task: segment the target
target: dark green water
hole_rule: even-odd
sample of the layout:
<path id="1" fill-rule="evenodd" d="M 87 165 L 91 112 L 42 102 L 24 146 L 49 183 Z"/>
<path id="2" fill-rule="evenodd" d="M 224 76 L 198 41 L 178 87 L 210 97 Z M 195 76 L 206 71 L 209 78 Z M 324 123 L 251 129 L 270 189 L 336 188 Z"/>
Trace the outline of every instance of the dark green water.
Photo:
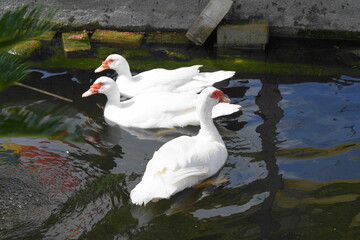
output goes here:
<path id="1" fill-rule="evenodd" d="M 359 60 L 350 51 L 359 48 L 360 44 L 355 42 L 295 40 L 273 38 L 266 53 L 235 50 L 196 48 L 184 46 L 145 45 L 137 49 L 129 49 L 119 46 L 93 46 L 95 51 L 67 59 L 56 41 L 37 56 L 29 60 L 32 65 L 28 76 L 23 83 L 75 100 L 70 103 L 17 86 L 11 87 L 0 94 L 0 232 L 0 239 L 204 239 L 360 239 L 360 79 Z M 107 125 L 103 118 L 101 109 L 106 97 L 99 95 L 82 100 L 81 95 L 100 75 L 116 76 L 111 70 L 96 75 L 93 71 L 111 52 L 118 52 L 127 57 L 134 73 L 157 67 L 170 68 L 202 63 L 204 71 L 223 69 L 237 71 L 236 75 L 228 81 L 218 85 L 234 102 L 242 105 L 242 112 L 215 120 L 229 152 L 229 159 L 218 176 L 228 181 L 198 189 L 188 189 L 168 199 L 142 207 L 132 205 L 128 194 L 140 180 L 148 160 L 163 143 L 181 134 L 195 135 L 199 128 L 191 127 L 159 135 L 154 131 L 120 129 Z"/>

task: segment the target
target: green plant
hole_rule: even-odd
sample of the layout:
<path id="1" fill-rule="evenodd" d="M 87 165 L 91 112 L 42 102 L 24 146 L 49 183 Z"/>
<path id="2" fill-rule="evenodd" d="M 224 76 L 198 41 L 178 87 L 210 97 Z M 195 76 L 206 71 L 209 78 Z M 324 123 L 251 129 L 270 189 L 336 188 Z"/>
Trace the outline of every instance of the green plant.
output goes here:
<path id="1" fill-rule="evenodd" d="M 55 16 L 56 10 L 55 8 L 45 8 L 45 6 L 39 5 L 31 6 L 25 6 L 13 11 L 5 12 L 0 19 L 0 90 L 4 89 L 24 78 L 26 74 L 24 70 L 28 67 L 20 58 L 9 53 L 9 49 L 16 44 L 28 40 L 38 37 L 50 30 L 55 24 L 53 20 Z"/>

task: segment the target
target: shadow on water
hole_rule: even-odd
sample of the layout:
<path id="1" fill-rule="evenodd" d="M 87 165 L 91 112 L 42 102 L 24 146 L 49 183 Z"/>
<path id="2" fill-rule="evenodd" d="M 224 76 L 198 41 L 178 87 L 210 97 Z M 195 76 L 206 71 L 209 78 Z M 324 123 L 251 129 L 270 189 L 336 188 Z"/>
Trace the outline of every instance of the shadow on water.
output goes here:
<path id="1" fill-rule="evenodd" d="M 128 49 L 117 46 L 95 46 L 95 54 L 68 58 L 56 46 L 43 58 L 32 60 L 32 68 L 24 83 L 73 99 L 72 104 L 17 86 L 11 87 L 0 94 L 0 221 L 0 239 L 231 239 L 357 239 L 360 233 L 359 137 L 360 73 L 349 53 L 357 44 L 304 41 L 273 39 L 266 53 L 236 50 L 195 48 L 182 46 L 148 45 L 135 49 Z M 99 75 L 92 72 L 111 52 L 120 52 L 129 59 L 133 73 L 156 67 L 170 68 L 202 63 L 206 72 L 221 69 L 234 70 L 238 73 L 230 80 L 217 85 L 236 103 L 243 105 L 240 112 L 214 120 L 229 151 L 228 161 L 216 177 L 224 182 L 200 188 L 188 188 L 169 199 L 139 207 L 131 204 L 128 194 L 140 180 L 149 159 L 162 144 L 180 135 L 196 135 L 199 127 L 178 128 L 170 131 L 119 128 L 104 121 L 101 110 L 106 100 L 101 94 L 82 100 L 81 95 Z M 116 77 L 113 71 L 105 71 L 103 75 Z"/>

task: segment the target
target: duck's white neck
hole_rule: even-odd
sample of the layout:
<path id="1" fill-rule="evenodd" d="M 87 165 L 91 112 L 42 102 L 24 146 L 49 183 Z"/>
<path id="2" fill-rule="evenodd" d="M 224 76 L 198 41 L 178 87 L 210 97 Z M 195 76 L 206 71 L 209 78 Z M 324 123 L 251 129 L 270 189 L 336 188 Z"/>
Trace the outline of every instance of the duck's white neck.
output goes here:
<path id="1" fill-rule="evenodd" d="M 121 106 L 120 99 L 120 92 L 117 86 L 114 83 L 114 86 L 113 86 L 109 89 L 108 90 L 105 94 L 107 98 L 107 102 L 105 107 L 111 105 L 120 107 Z"/>
<path id="2" fill-rule="evenodd" d="M 127 61 L 125 60 L 126 61 L 122 61 L 120 65 L 119 63 L 119 66 L 115 66 L 117 67 L 113 69 L 117 72 L 117 73 L 119 77 L 122 76 L 122 78 L 127 79 L 125 80 L 133 81 L 131 72 L 130 67 Z"/>
<path id="3" fill-rule="evenodd" d="M 205 137 L 209 137 L 216 141 L 223 142 L 223 141 L 213 121 L 212 116 L 212 111 L 213 105 L 211 104 L 207 104 L 207 102 L 201 102 L 203 103 L 198 103 L 197 108 L 197 112 L 200 123 L 200 130 L 198 135 L 201 135 Z"/>

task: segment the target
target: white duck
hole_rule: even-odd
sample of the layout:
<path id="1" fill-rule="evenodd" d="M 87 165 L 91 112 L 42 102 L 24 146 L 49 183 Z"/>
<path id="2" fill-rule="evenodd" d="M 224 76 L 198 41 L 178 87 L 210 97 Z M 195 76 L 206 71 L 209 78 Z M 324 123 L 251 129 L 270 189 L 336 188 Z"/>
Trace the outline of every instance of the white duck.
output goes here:
<path id="1" fill-rule="evenodd" d="M 197 93 L 206 87 L 211 86 L 215 83 L 232 77 L 235 73 L 234 71 L 222 71 L 200 73 L 199 68 L 202 65 L 197 65 L 170 70 L 158 68 L 143 72 L 135 76 L 131 75 L 130 67 L 126 59 L 120 55 L 116 54 L 111 54 L 103 61 L 101 66 L 96 69 L 95 72 L 100 72 L 106 69 L 112 69 L 116 71 L 118 75 L 116 82 L 122 95 L 126 97 L 133 97 L 145 92 L 163 91 L 180 92 L 193 92 Z"/>
<path id="2" fill-rule="evenodd" d="M 160 92 L 142 94 L 125 101 L 120 102 L 120 93 L 115 81 L 108 77 L 102 76 L 96 80 L 89 90 L 82 95 L 82 97 L 87 97 L 94 94 L 99 93 L 105 94 L 107 97 L 107 102 L 104 109 L 104 116 L 107 120 L 120 126 L 129 128 L 133 127 L 138 128 L 172 128 L 176 126 L 182 127 L 189 125 L 198 125 L 200 124 L 198 116 L 196 114 L 196 100 L 200 94 L 190 93 L 182 93 Z M 216 117 L 233 113 L 238 111 L 241 106 L 237 104 L 222 103 L 213 108 L 212 117 Z"/>
<path id="3" fill-rule="evenodd" d="M 156 201 L 160 199 L 167 199 L 176 193 L 199 183 L 217 173 L 224 164 L 227 158 L 228 153 L 224 143 L 211 118 L 211 109 L 219 102 L 228 102 L 231 100 L 224 96 L 223 92 L 213 87 L 210 87 L 203 90 L 198 98 L 196 108 L 197 114 L 200 120 L 200 130 L 197 136 L 181 136 L 170 141 L 164 144 L 159 150 L 154 153 L 153 157 L 148 163 L 141 182 L 131 191 L 130 196 L 132 203 L 139 205 L 146 204 L 150 201 Z"/>

